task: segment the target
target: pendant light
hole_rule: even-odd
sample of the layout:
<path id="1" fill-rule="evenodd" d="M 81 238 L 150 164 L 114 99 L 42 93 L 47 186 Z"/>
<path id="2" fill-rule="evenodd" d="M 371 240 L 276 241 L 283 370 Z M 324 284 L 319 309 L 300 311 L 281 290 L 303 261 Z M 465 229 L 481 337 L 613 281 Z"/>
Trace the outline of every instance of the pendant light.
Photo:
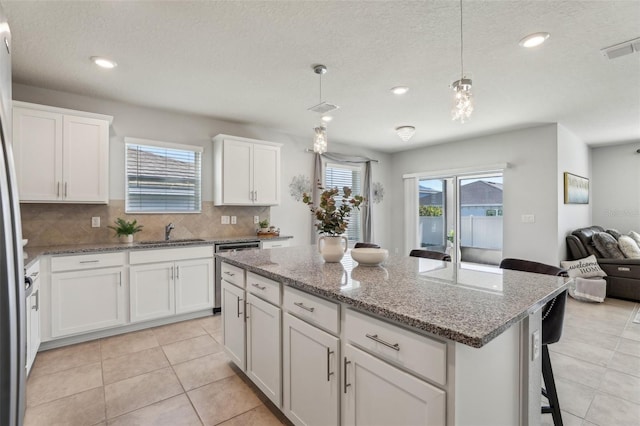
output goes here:
<path id="1" fill-rule="evenodd" d="M 454 90 L 453 107 L 451 112 L 452 120 L 459 120 L 463 123 L 470 118 L 474 108 L 473 96 L 471 90 L 472 84 L 472 80 L 466 76 L 464 72 L 463 51 L 463 17 L 462 0 L 460 0 L 460 56 L 461 68 L 460 79 L 455 81 L 451 84 L 451 88 Z"/>
<path id="2" fill-rule="evenodd" d="M 313 146 L 314 152 L 321 154 L 327 151 L 327 130 L 326 123 L 331 119 L 323 115 L 338 108 L 338 106 L 322 101 L 322 75 L 327 72 L 327 68 L 323 65 L 316 65 L 313 67 L 314 73 L 319 74 L 319 103 L 316 105 L 307 109 L 309 110 L 321 114 L 320 121 L 321 121 L 318 125 L 314 127 Z"/>

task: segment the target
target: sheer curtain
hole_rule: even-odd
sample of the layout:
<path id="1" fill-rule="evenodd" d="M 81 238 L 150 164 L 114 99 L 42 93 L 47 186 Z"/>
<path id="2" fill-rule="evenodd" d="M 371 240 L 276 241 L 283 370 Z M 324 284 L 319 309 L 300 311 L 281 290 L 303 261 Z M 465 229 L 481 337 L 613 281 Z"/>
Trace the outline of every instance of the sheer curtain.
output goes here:
<path id="1" fill-rule="evenodd" d="M 372 197 L 371 184 L 371 161 L 377 161 L 366 157 L 327 152 L 323 154 L 314 153 L 313 189 L 312 190 L 314 204 L 318 205 L 320 197 L 320 192 L 318 189 L 318 183 L 323 184 L 323 179 L 322 158 L 338 163 L 347 164 L 364 164 L 363 190 L 361 195 L 365 197 L 366 201 L 360 208 L 362 212 L 363 237 L 364 241 L 374 242 L 374 238 L 372 224 L 372 205 L 371 201 Z M 316 227 L 312 225 L 311 234 L 312 232 L 311 243 L 317 241 Z"/>

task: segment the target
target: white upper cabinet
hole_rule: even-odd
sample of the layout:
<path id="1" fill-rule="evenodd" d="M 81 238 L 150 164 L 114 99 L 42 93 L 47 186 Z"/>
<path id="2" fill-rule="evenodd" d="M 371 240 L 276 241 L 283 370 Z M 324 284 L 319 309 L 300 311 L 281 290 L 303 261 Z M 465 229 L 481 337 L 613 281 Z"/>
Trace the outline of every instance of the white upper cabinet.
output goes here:
<path id="1" fill-rule="evenodd" d="M 108 187 L 109 177 L 109 126 L 113 117 L 14 101 L 13 114 L 13 141 L 20 199 L 21 202 L 93 203 L 100 204 L 108 203 L 109 193 Z"/>
<path id="2" fill-rule="evenodd" d="M 280 201 L 280 185 L 281 175 L 280 156 L 281 144 L 225 135 L 219 135 L 213 138 L 214 148 L 214 205 L 278 205 Z"/>

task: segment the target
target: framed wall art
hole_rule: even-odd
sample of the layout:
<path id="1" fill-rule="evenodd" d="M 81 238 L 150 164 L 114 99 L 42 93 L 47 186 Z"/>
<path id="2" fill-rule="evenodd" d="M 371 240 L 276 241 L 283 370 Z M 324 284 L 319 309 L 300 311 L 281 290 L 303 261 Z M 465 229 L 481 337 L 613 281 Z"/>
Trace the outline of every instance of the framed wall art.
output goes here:
<path id="1" fill-rule="evenodd" d="M 564 172 L 564 204 L 589 204 L 589 179 L 566 172 Z"/>

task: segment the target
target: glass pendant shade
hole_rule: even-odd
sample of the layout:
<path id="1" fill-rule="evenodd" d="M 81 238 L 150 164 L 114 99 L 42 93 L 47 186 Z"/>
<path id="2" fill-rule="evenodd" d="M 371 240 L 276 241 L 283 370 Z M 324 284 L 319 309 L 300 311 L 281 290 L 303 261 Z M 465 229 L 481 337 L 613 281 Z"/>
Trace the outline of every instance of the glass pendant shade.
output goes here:
<path id="1" fill-rule="evenodd" d="M 473 111 L 474 107 L 473 95 L 471 91 L 472 83 L 471 79 L 463 78 L 456 81 L 451 85 L 454 91 L 453 106 L 451 113 L 452 120 L 458 120 L 462 123 L 469 119 Z"/>
<path id="2" fill-rule="evenodd" d="M 315 153 L 321 154 L 327 152 L 327 142 L 326 127 L 322 125 L 314 127 L 313 149 Z"/>

